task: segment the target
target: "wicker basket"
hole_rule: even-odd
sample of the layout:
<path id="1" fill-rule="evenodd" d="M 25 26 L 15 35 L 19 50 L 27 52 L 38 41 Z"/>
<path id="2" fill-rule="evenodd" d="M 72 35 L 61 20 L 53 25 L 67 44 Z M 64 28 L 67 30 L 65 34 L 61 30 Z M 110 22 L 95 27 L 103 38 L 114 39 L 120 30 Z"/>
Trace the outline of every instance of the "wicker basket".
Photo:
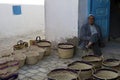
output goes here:
<path id="1" fill-rule="evenodd" d="M 0 58 L 4 57 L 8 57 L 12 55 L 12 50 L 5 50 L 0 53 Z"/>
<path id="2" fill-rule="evenodd" d="M 64 59 L 71 58 L 73 57 L 74 53 L 74 46 L 71 44 L 65 43 L 61 43 L 59 44 L 58 45 L 58 53 L 59 57 Z"/>
<path id="3" fill-rule="evenodd" d="M 82 57 L 82 61 L 84 61 L 90 63 L 94 66 L 95 69 L 98 69 L 102 67 L 102 64 L 103 58 L 93 55 L 86 55 L 88 56 L 84 56 Z"/>
<path id="4" fill-rule="evenodd" d="M 23 67 L 25 65 L 26 55 L 24 54 L 14 54 L 13 56 L 15 60 L 17 60 L 19 63 L 19 68 Z"/>
<path id="5" fill-rule="evenodd" d="M 79 78 L 77 72 L 74 71 L 70 69 L 56 69 L 54 70 L 49 73 L 48 74 L 48 80 L 79 80 Z"/>
<path id="6" fill-rule="evenodd" d="M 13 50 L 18 50 L 28 47 L 28 42 L 24 42 L 21 40 L 19 40 L 16 45 L 13 46 Z"/>
<path id="7" fill-rule="evenodd" d="M 117 80 L 119 76 L 118 72 L 114 70 L 108 69 L 99 69 L 101 70 L 97 70 L 93 75 L 93 76 L 95 79 L 96 80 Z"/>
<path id="8" fill-rule="evenodd" d="M 1 75 L 0 76 L 1 76 L 0 79 L 1 80 L 17 80 L 18 77 L 18 73 L 16 72 L 12 73 L 8 73 Z"/>
<path id="9" fill-rule="evenodd" d="M 7 70 L 8 67 L 8 64 L 6 63 L 8 63 L 5 58 L 0 58 L 0 75 L 6 74 L 8 72 L 8 68 Z"/>
<path id="10" fill-rule="evenodd" d="M 92 64 L 87 63 L 87 62 L 80 61 L 76 61 L 68 65 L 68 68 L 71 69 L 72 69 L 78 72 L 78 74 L 81 80 L 85 80 L 91 77 L 94 70 Z"/>
<path id="11" fill-rule="evenodd" d="M 30 46 L 29 49 L 29 51 L 36 51 L 34 52 L 39 53 L 39 60 L 43 59 L 45 53 L 45 49 L 41 48 L 37 46 Z"/>
<path id="12" fill-rule="evenodd" d="M 24 53 L 28 52 L 29 49 L 28 48 L 25 48 L 20 50 L 15 50 L 11 53 L 14 54 L 26 54 Z"/>
<path id="13" fill-rule="evenodd" d="M 111 68 L 115 70 L 120 70 L 120 61 L 117 59 L 106 59 L 106 61 L 105 59 L 103 63 L 102 63 L 104 67 Z"/>
<path id="14" fill-rule="evenodd" d="M 34 51 L 28 51 L 30 52 L 26 53 L 26 64 L 32 65 L 36 64 L 39 60 L 39 56 L 40 56 L 38 52 Z"/>
<path id="15" fill-rule="evenodd" d="M 19 68 L 19 62 L 15 60 L 11 61 L 9 61 L 8 64 L 8 72 L 12 73 L 16 72 Z"/>
<path id="16" fill-rule="evenodd" d="M 42 40 L 38 43 L 37 42 L 37 46 L 42 48 L 46 50 L 45 52 L 45 56 L 49 56 L 51 53 L 51 42 L 50 41 Z"/>
<path id="17" fill-rule="evenodd" d="M 31 40 L 29 41 L 30 45 L 30 46 L 35 45 L 37 44 L 35 43 L 39 43 L 41 41 L 41 37 L 39 35 L 38 37 L 37 35 L 36 40 Z"/>
<path id="18" fill-rule="evenodd" d="M 31 47 L 31 45 L 35 45 L 36 41 L 37 40 L 30 40 L 29 42 Z"/>

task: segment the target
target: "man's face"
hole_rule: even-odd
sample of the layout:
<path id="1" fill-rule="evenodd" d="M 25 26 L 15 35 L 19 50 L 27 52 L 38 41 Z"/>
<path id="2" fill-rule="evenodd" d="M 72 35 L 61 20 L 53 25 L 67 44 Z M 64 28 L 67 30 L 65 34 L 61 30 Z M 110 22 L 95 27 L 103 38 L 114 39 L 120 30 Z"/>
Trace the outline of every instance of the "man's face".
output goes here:
<path id="1" fill-rule="evenodd" d="M 95 20 L 93 16 L 90 16 L 88 19 L 89 24 L 92 25 L 94 24 Z"/>

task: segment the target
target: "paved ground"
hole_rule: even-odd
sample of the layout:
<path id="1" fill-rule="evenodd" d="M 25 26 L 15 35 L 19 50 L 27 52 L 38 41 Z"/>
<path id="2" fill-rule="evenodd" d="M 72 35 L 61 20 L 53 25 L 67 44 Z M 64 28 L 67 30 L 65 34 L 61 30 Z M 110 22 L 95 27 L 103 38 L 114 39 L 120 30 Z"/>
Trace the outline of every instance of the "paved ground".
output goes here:
<path id="1" fill-rule="evenodd" d="M 76 61 L 81 59 L 80 56 L 83 53 L 79 52 L 73 57 L 75 58 L 69 59 L 60 59 L 57 55 L 57 51 L 55 50 L 53 50 L 50 56 L 45 57 L 44 59 L 37 64 L 32 66 L 28 65 L 26 65 L 22 68 L 19 71 L 20 74 L 19 77 L 20 80 L 46 80 L 47 74 L 48 73 L 52 70 L 58 68 L 66 68 L 67 64 L 72 63 L 70 62 Z M 103 49 L 102 50 L 105 57 L 106 58 L 118 58 L 119 60 L 120 56 L 120 42 L 116 41 L 115 42 L 111 41 L 113 42 L 108 43 L 106 47 Z M 36 36 L 38 35 L 36 34 L 35 33 L 33 37 L 33 35 L 32 33 L 29 37 L 27 34 L 27 37 L 25 36 L 11 37 L 13 38 L 0 39 L 0 52 L 9 48 L 12 49 L 12 45 L 17 42 L 17 40 L 21 39 L 24 40 L 28 41 L 28 40 L 36 38 L 34 37 Z"/>
<path id="2" fill-rule="evenodd" d="M 27 80 L 28 77 L 29 79 L 28 80 L 30 79 L 35 80 L 45 80 L 47 76 L 47 72 L 48 74 L 49 72 L 50 71 L 57 68 L 65 68 L 68 66 L 66 65 L 74 61 L 79 60 L 80 60 L 80 57 L 77 57 L 77 56 L 71 59 L 61 59 L 57 56 L 57 52 L 55 51 L 53 51 L 51 55 L 46 57 L 41 61 L 37 64 L 33 66 L 31 66 L 27 65 L 22 68 L 19 72 L 20 74 L 19 78 L 22 80 Z"/>
<path id="3" fill-rule="evenodd" d="M 81 60 L 80 55 L 80 53 L 75 55 L 74 58 L 70 59 L 60 59 L 57 55 L 57 51 L 52 51 L 52 54 L 50 56 L 46 57 L 41 61 L 37 64 L 33 66 L 24 66 L 20 71 L 19 70 L 20 74 L 19 78 L 22 80 L 46 80 L 47 74 L 50 71 L 57 68 L 65 68 L 68 66 L 66 65 L 74 61 Z M 102 50 L 104 54 L 105 58 L 118 58 L 119 60 L 120 56 L 120 43 L 109 42 L 111 43 L 107 44 L 107 46 Z"/>

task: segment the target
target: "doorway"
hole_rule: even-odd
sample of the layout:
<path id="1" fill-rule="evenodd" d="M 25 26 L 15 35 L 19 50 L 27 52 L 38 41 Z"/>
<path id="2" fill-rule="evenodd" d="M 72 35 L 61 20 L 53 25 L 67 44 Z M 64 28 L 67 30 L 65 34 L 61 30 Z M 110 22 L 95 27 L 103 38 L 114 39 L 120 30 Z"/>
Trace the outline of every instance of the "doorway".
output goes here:
<path id="1" fill-rule="evenodd" d="M 120 36 L 120 0 L 111 0 L 110 13 L 110 37 L 114 39 L 119 38 Z"/>

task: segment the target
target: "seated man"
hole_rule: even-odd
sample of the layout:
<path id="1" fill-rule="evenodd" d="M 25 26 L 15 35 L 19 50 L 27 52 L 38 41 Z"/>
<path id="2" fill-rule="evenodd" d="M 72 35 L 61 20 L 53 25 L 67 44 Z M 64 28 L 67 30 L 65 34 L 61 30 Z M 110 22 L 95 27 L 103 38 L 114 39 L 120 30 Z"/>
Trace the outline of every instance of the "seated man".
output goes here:
<path id="1" fill-rule="evenodd" d="M 99 45 L 102 39 L 101 31 L 98 25 L 95 24 L 95 17 L 91 14 L 88 18 L 88 23 L 82 26 L 80 32 L 80 38 L 81 42 L 80 46 L 82 46 L 82 48 L 86 49 L 91 48 L 93 51 L 94 55 L 101 56 L 102 56 L 102 53 L 100 48 Z"/>

